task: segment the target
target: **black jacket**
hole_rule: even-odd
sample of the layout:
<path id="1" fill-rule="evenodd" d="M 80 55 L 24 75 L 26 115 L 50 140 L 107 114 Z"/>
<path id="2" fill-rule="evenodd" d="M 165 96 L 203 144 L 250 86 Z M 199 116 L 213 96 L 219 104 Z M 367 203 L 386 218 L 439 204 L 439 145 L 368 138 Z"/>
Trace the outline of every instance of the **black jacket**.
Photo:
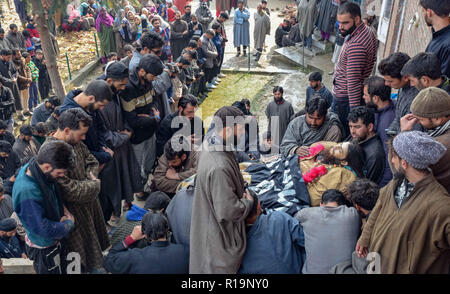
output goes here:
<path id="1" fill-rule="evenodd" d="M 15 152 L 11 150 L 8 157 L 1 157 L 0 155 L 0 176 L 3 180 L 4 181 L 8 179 L 15 174 L 16 170 L 21 166 L 19 157 L 18 156 Z"/>
<path id="2" fill-rule="evenodd" d="M 152 109 L 153 107 L 159 110 L 154 101 L 156 94 L 152 86 L 152 83 L 141 84 L 137 73 L 138 69 L 137 67 L 130 75 L 129 80 L 125 89 L 119 93 L 121 100 L 122 107 L 124 111 L 125 118 L 130 126 L 133 128 L 134 133 L 130 141 L 134 144 L 138 144 L 152 137 L 158 127 L 159 119 L 154 116 Z M 151 116 L 149 117 L 141 117 L 137 114 L 146 114 Z"/>
<path id="3" fill-rule="evenodd" d="M 383 178 L 386 161 L 385 157 L 386 157 L 383 144 L 377 133 L 376 135 L 360 144 L 364 151 L 365 163 L 363 168 L 363 172 L 365 177 L 379 185 Z"/>
<path id="4" fill-rule="evenodd" d="M 430 52 L 435 54 L 441 62 L 441 68 L 442 74 L 447 75 L 445 76 L 450 76 L 450 24 L 448 26 L 438 31 L 433 33 L 433 37 L 426 49 L 426 52 Z"/>
<path id="5" fill-rule="evenodd" d="M 281 25 L 276 29 L 275 36 L 275 41 L 278 47 L 283 47 L 282 42 L 283 36 L 289 34 L 289 30 L 287 30 Z"/>
<path id="6" fill-rule="evenodd" d="M 178 111 L 175 111 L 163 119 L 160 124 L 158 130 L 156 134 L 157 140 L 157 157 L 161 156 L 164 152 L 164 145 L 171 139 L 174 134 L 182 129 L 184 125 L 183 121 L 188 118 L 184 117 L 179 117 L 182 119 L 181 124 L 175 124 L 179 127 L 172 127 L 172 123 L 174 118 L 178 117 Z M 195 116 L 194 118 L 195 122 L 193 122 L 187 127 L 190 131 L 189 134 L 184 134 L 188 136 L 193 134 L 197 137 L 201 137 L 203 142 L 204 134 L 204 130 L 203 121 L 199 117 Z M 195 128 L 194 128 L 196 124 L 201 125 L 201 134 L 199 133 L 200 129 L 196 132 Z"/>
<path id="7" fill-rule="evenodd" d="M 15 111 L 14 104 L 15 100 L 13 95 L 11 91 L 8 87 L 4 86 L 2 86 L 0 92 L 0 120 L 4 120 L 6 121 L 10 119 L 13 115 Z"/>
<path id="8" fill-rule="evenodd" d="M 405 115 L 411 113 L 410 108 L 412 103 L 414 99 L 418 93 L 418 90 L 414 87 L 410 86 L 409 83 L 407 85 L 399 90 L 397 101 L 395 107 L 395 117 L 388 129 L 388 135 L 392 136 L 400 133 L 400 119 Z M 414 130 L 423 131 L 423 129 L 420 124 L 414 124 Z"/>
<path id="9" fill-rule="evenodd" d="M 116 274 L 189 274 L 189 249 L 182 245 L 170 243 L 167 241 L 154 241 L 151 245 L 141 249 L 139 248 L 129 249 L 124 240 L 112 247 L 104 261 L 104 268 L 109 272 Z"/>

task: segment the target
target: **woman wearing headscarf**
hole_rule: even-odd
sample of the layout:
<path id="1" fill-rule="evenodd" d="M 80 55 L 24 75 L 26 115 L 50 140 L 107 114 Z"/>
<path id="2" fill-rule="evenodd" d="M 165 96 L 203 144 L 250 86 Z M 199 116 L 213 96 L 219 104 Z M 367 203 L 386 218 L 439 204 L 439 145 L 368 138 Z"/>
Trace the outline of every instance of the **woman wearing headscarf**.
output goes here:
<path id="1" fill-rule="evenodd" d="M 106 8 L 102 7 L 97 17 L 95 26 L 99 37 L 101 46 L 102 54 L 105 56 L 111 52 L 115 52 L 116 48 L 115 43 L 113 28 L 114 19 L 109 14 L 106 10 Z"/>
<path id="2" fill-rule="evenodd" d="M 138 26 L 136 23 L 136 18 L 135 14 L 132 11 L 128 11 L 127 15 L 127 19 L 130 24 L 131 28 L 131 34 L 133 42 L 135 40 L 136 40 L 138 32 Z"/>
<path id="3" fill-rule="evenodd" d="M 133 41 L 132 34 L 132 27 L 128 19 L 126 18 L 124 9 L 123 11 L 122 9 L 120 12 L 121 21 L 120 22 L 120 29 L 119 31 L 122 38 L 124 42 L 125 43 L 129 44 L 130 43 Z"/>

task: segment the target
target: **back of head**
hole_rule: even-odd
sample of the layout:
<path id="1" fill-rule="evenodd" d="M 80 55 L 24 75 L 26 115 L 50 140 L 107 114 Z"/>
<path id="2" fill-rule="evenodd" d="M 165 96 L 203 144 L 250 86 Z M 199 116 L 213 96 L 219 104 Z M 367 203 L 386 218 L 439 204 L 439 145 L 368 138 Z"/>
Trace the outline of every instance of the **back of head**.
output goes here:
<path id="1" fill-rule="evenodd" d="M 180 158 L 189 151 L 191 147 L 186 137 L 181 134 L 177 134 L 167 141 L 164 147 L 164 155 L 166 159 L 170 161 L 176 159 L 177 157 Z"/>
<path id="2" fill-rule="evenodd" d="M 12 54 L 12 51 L 8 49 L 1 49 L 0 51 L 0 55 L 3 56 L 7 56 Z"/>
<path id="3" fill-rule="evenodd" d="M 367 179 L 363 178 L 358 178 L 347 186 L 347 190 L 349 197 L 350 201 L 354 204 L 358 205 L 364 209 L 370 211 L 373 209 L 377 201 L 379 194 L 379 189 L 378 185 L 371 181 Z"/>
<path id="4" fill-rule="evenodd" d="M 448 17 L 450 13 L 450 3 L 449 1 L 437 0 L 420 0 L 419 4 L 425 9 L 430 9 L 437 15 L 442 18 Z"/>
<path id="5" fill-rule="evenodd" d="M 164 40 L 160 35 L 155 32 L 147 32 L 143 34 L 140 40 L 140 42 L 143 48 L 145 47 L 151 50 L 155 48 L 159 48 L 163 46 L 164 44 Z"/>
<path id="6" fill-rule="evenodd" d="M 190 40 L 188 44 L 188 47 L 195 48 L 197 48 L 197 41 L 193 40 Z"/>
<path id="7" fill-rule="evenodd" d="M 166 217 L 162 213 L 156 212 L 147 212 L 142 219 L 142 232 L 147 236 L 147 240 L 154 241 L 163 238 L 165 238 L 168 230 L 168 221 Z"/>
<path id="8" fill-rule="evenodd" d="M 218 23 L 213 23 L 211 27 L 213 30 L 216 30 L 221 27 Z"/>
<path id="9" fill-rule="evenodd" d="M 34 128 L 37 133 L 40 134 L 47 134 L 48 129 L 46 124 L 44 122 L 40 122 L 36 124 Z"/>
<path id="10" fill-rule="evenodd" d="M 70 169 L 74 168 L 75 164 L 76 156 L 72 146 L 63 141 L 57 140 L 55 141 L 46 141 L 40 148 L 38 153 L 36 157 L 36 162 L 41 165 L 46 163 L 51 165 L 53 169 Z"/>
<path id="11" fill-rule="evenodd" d="M 122 80 L 129 77 L 129 70 L 127 66 L 121 62 L 117 61 L 114 61 L 107 66 L 106 71 L 106 79 L 110 78 L 113 80 Z"/>
<path id="12" fill-rule="evenodd" d="M 375 118 L 374 111 L 371 109 L 365 106 L 359 106 L 351 109 L 348 115 L 348 121 L 350 122 L 357 123 L 359 119 L 361 119 L 364 125 L 367 126 L 370 124 L 375 124 Z"/>
<path id="13" fill-rule="evenodd" d="M 54 106 L 55 107 L 60 106 L 61 104 L 61 103 L 58 97 L 56 96 L 52 96 L 48 98 L 48 102 Z"/>
<path id="14" fill-rule="evenodd" d="M 229 15 L 227 11 L 224 11 L 220 13 L 219 17 L 224 18 L 226 20 L 230 19 L 229 18 Z"/>
<path id="15" fill-rule="evenodd" d="M 356 18 L 358 15 L 361 19 L 361 10 L 359 5 L 353 2 L 347 2 L 345 3 L 340 5 L 338 9 L 338 14 L 341 15 L 349 13 L 352 18 Z"/>
<path id="16" fill-rule="evenodd" d="M 85 95 L 90 96 L 92 96 L 91 95 L 95 97 L 95 101 L 105 101 L 103 100 L 111 101 L 113 97 L 113 93 L 110 87 L 106 81 L 102 80 L 94 80 L 89 83 L 84 91 L 83 91 Z"/>
<path id="17" fill-rule="evenodd" d="M 144 209 L 149 209 L 154 212 L 158 212 L 166 209 L 170 201 L 170 199 L 168 195 L 163 192 L 157 191 L 152 193 L 151 193 L 147 199 L 144 206 Z"/>
<path id="18" fill-rule="evenodd" d="M 28 136 L 32 136 L 33 132 L 33 127 L 31 125 L 27 124 L 20 126 L 20 134 L 23 135 Z"/>
<path id="19" fill-rule="evenodd" d="M 309 76 L 309 81 L 318 81 L 322 82 L 322 76 L 320 72 L 312 72 Z"/>
<path id="20" fill-rule="evenodd" d="M 178 103 L 178 107 L 182 107 L 184 110 L 189 104 L 192 106 L 196 107 L 198 104 L 197 98 L 191 94 L 187 94 L 183 96 L 182 97 Z"/>
<path id="21" fill-rule="evenodd" d="M 367 86 L 369 95 L 372 97 L 374 96 L 378 96 L 382 101 L 387 101 L 391 100 L 390 95 L 391 97 L 391 87 L 385 85 L 385 81 L 383 78 L 376 76 L 371 76 L 364 82 L 364 86 Z"/>
<path id="22" fill-rule="evenodd" d="M 386 58 L 381 60 L 378 66 L 378 69 L 381 75 L 385 76 L 389 76 L 393 78 L 399 79 L 403 78 L 401 73 L 404 66 L 410 59 L 409 55 L 406 54 L 401 52 L 397 52 L 390 55 Z"/>
<path id="23" fill-rule="evenodd" d="M 134 48 L 133 47 L 132 45 L 128 44 L 127 44 L 123 47 L 123 51 L 126 52 L 132 52 Z"/>
<path id="24" fill-rule="evenodd" d="M 149 73 L 155 76 L 156 76 L 160 75 L 163 71 L 164 68 L 162 63 L 160 59 L 156 56 L 149 54 L 147 54 L 143 56 L 139 62 L 138 68 L 143 70 L 147 73 Z"/>
<path id="25" fill-rule="evenodd" d="M 0 140 L 0 152 L 3 152 L 8 154 L 10 153 L 12 149 L 12 146 L 9 142 L 4 140 Z"/>
<path id="26" fill-rule="evenodd" d="M 215 35 L 215 33 L 212 29 L 208 29 L 206 32 L 206 34 L 210 35 L 212 37 L 216 36 Z"/>
<path id="27" fill-rule="evenodd" d="M 59 130 L 63 131 L 64 129 L 68 128 L 71 130 L 79 130 L 81 126 L 80 123 L 84 126 L 91 126 L 92 122 L 92 119 L 86 112 L 79 108 L 73 108 L 65 111 L 61 114 L 60 115 L 58 121 L 58 126 Z"/>
<path id="28" fill-rule="evenodd" d="M 10 24 L 9 28 L 11 29 L 9 30 L 13 30 L 18 28 L 16 24 Z"/>
<path id="29" fill-rule="evenodd" d="M 441 69 L 441 63 L 437 56 L 430 52 L 423 52 L 418 54 L 412 58 L 406 63 L 402 69 L 401 74 L 403 76 L 412 76 L 418 79 L 424 76 L 428 77 L 433 80 L 436 80 L 440 78 L 442 74 Z"/>
<path id="30" fill-rule="evenodd" d="M 237 123 L 243 123 L 244 121 L 244 114 L 239 108 L 232 106 L 225 106 L 216 111 L 214 115 L 214 119 L 215 125 L 216 130 L 219 131 L 226 127 L 232 127 Z M 229 125 L 228 123 L 233 123 Z"/>
<path id="31" fill-rule="evenodd" d="M 325 205 L 329 203 L 336 202 L 339 206 L 342 205 L 346 204 L 346 200 L 344 195 L 339 190 L 333 189 L 329 189 L 331 190 L 328 190 L 323 193 L 321 203 Z"/>
<path id="32" fill-rule="evenodd" d="M 316 112 L 318 112 L 318 117 L 323 117 L 327 115 L 327 113 L 329 106 L 328 102 L 324 99 L 318 94 L 311 97 L 311 99 L 307 101 L 305 108 L 307 114 L 312 115 Z"/>

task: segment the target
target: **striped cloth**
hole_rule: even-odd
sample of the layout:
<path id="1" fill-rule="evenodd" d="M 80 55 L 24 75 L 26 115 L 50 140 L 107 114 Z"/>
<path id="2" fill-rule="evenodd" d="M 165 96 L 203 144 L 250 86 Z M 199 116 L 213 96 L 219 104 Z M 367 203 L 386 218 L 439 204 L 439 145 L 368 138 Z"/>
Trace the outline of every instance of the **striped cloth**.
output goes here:
<path id="1" fill-rule="evenodd" d="M 365 79 L 369 77 L 371 73 L 376 60 L 378 43 L 375 32 L 362 23 L 355 30 L 345 41 L 337 64 L 336 63 L 335 71 L 333 93 L 337 100 L 349 100 L 350 107 L 360 106 L 363 90 L 363 83 Z"/>

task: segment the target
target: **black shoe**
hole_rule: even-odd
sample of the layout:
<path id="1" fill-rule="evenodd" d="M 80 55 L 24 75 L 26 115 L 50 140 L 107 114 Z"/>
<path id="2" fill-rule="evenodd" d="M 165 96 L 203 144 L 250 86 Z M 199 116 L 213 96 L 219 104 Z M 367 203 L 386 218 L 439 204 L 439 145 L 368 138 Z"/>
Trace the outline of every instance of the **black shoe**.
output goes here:
<path id="1" fill-rule="evenodd" d="M 148 198 L 150 193 L 146 192 L 143 192 L 143 196 L 141 196 L 135 195 L 136 200 L 140 201 L 144 201 Z"/>
<path id="2" fill-rule="evenodd" d="M 18 116 L 18 120 L 22 121 L 26 121 L 27 120 L 23 115 L 19 115 L 21 116 Z"/>
<path id="3" fill-rule="evenodd" d="M 243 52 L 243 57 L 246 57 L 247 55 L 246 51 Z"/>
<path id="4" fill-rule="evenodd" d="M 236 57 L 239 57 L 241 53 L 239 50 L 236 55 Z"/>
<path id="5" fill-rule="evenodd" d="M 23 113 L 24 116 L 32 116 L 32 113 L 28 111 L 28 112 Z"/>

